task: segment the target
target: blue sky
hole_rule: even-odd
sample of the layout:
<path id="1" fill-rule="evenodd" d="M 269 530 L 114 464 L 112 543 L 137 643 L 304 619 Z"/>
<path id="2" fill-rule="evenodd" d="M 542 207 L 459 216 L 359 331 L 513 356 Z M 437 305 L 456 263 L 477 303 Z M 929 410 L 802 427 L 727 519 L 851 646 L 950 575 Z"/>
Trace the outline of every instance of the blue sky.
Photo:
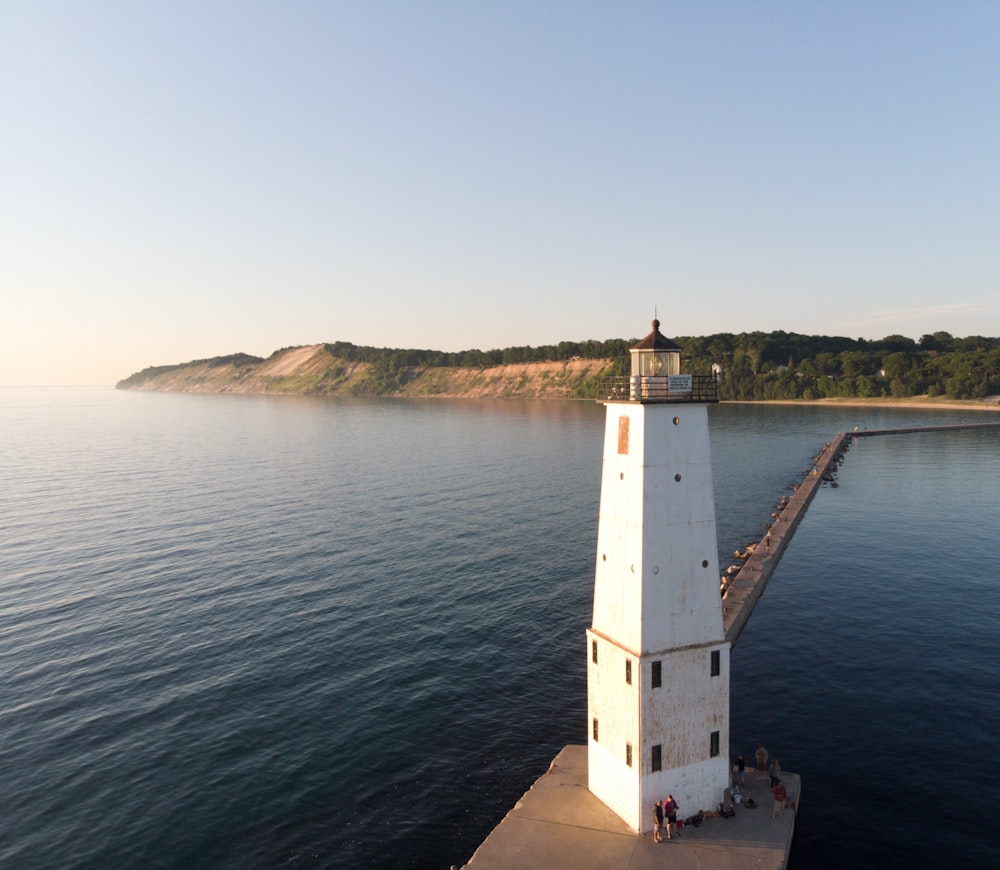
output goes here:
<path id="1" fill-rule="evenodd" d="M 0 384 L 110 384 L 143 367 L 241 351 L 265 356 L 280 347 L 338 340 L 370 345 L 455 350 L 643 336 L 656 307 L 667 335 L 778 330 L 872 338 L 947 330 L 956 335 L 1000 335 L 1000 3 L 992 2 L 465 2 L 55 2 L 0 2 Z"/>

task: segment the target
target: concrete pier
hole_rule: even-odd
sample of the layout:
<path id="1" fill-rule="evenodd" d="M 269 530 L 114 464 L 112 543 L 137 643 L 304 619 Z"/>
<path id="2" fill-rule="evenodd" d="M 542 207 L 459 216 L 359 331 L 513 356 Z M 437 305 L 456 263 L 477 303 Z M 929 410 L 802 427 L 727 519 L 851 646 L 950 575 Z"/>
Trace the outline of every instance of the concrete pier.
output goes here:
<path id="1" fill-rule="evenodd" d="M 741 804 L 735 807 L 735 817 L 706 816 L 699 827 L 685 826 L 678 837 L 655 844 L 650 834 L 639 836 L 587 789 L 587 746 L 569 745 L 559 753 L 548 768 L 480 846 L 465 866 L 471 870 L 602 870 L 625 868 L 632 870 L 739 870 L 752 866 L 761 870 L 780 870 L 786 866 L 794 829 L 795 809 L 786 809 L 775 819 L 769 777 L 748 769 Z M 800 799 L 800 776 L 782 770 L 781 778 L 796 809 Z M 699 808 L 681 807 L 680 817 L 691 815 Z M 758 805 L 754 809 L 747 806 L 749 797 Z"/>
<path id="2" fill-rule="evenodd" d="M 919 433 L 949 431 L 981 429 L 1000 429 L 1000 422 L 986 422 L 984 423 L 967 423 L 933 426 L 911 427 L 875 430 L 856 430 L 848 434 L 854 437 L 875 436 L 899 434 Z"/>
<path id="3" fill-rule="evenodd" d="M 746 560 L 723 595 L 723 616 L 726 641 L 735 643 L 779 562 L 808 507 L 824 480 L 828 479 L 853 438 L 892 435 L 978 429 L 999 429 L 1000 423 L 987 422 L 872 430 L 860 430 L 839 433 L 820 451 L 813 468 L 796 488 L 794 494 L 785 502 L 767 534 L 757 543 L 753 552 Z"/>
<path id="4" fill-rule="evenodd" d="M 807 474 L 781 509 L 778 516 L 733 579 L 723 596 L 723 620 L 726 640 L 733 644 L 741 633 L 808 507 L 825 478 L 830 475 L 850 436 L 843 432 L 838 434 L 821 451 L 811 472 Z"/>

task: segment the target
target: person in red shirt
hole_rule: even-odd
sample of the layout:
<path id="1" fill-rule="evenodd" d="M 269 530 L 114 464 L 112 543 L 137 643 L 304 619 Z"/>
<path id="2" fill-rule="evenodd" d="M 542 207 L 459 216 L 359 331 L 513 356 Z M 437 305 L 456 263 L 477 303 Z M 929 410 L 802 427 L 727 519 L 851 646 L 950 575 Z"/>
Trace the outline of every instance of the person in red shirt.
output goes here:
<path id="1" fill-rule="evenodd" d="M 668 795 L 667 799 L 664 803 L 664 812 L 666 819 L 667 838 L 670 839 L 676 834 L 676 829 L 678 805 L 672 795 Z"/>
<path id="2" fill-rule="evenodd" d="M 787 797 L 786 788 L 779 778 L 773 789 L 774 803 L 772 818 L 780 817 L 784 808 Z"/>

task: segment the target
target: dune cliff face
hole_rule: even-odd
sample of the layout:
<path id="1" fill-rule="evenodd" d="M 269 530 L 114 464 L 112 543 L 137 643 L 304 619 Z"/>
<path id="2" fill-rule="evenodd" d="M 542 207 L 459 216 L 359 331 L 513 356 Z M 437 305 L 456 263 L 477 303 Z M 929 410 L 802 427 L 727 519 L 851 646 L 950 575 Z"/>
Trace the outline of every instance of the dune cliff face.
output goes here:
<path id="1" fill-rule="evenodd" d="M 587 384 L 609 367 L 610 360 L 590 359 L 514 364 L 471 368 L 455 367 L 409 367 L 390 373 L 378 370 L 373 364 L 348 361 L 331 355 L 326 345 L 312 345 L 279 351 L 266 360 L 239 355 L 178 365 L 145 369 L 118 383 L 117 388 L 145 391 L 205 393 L 342 395 L 348 396 L 385 395 L 408 397 L 475 398 L 573 398 L 588 395 Z"/>

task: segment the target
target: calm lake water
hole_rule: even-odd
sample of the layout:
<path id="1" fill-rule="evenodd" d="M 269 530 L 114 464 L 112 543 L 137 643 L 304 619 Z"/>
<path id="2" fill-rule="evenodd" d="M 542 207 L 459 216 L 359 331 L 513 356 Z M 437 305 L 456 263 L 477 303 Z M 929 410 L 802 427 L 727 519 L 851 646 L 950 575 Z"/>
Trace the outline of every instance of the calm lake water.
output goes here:
<path id="1" fill-rule="evenodd" d="M 0 867 L 441 867 L 463 863 L 563 745 L 585 742 L 585 632 L 590 620 L 604 409 L 593 403 L 375 400 L 159 395 L 80 389 L 0 389 L 0 780 L 5 786 Z M 1000 850 L 992 763 L 1000 756 L 997 570 L 1000 437 L 994 430 L 858 439 L 838 475 L 839 487 L 821 490 L 732 655 L 732 751 L 750 754 L 759 741 L 803 777 L 804 801 L 792 860 L 795 867 L 992 866 Z M 710 409 L 720 557 L 759 535 L 773 507 L 837 430 L 995 419 L 963 412 L 724 405 Z"/>

